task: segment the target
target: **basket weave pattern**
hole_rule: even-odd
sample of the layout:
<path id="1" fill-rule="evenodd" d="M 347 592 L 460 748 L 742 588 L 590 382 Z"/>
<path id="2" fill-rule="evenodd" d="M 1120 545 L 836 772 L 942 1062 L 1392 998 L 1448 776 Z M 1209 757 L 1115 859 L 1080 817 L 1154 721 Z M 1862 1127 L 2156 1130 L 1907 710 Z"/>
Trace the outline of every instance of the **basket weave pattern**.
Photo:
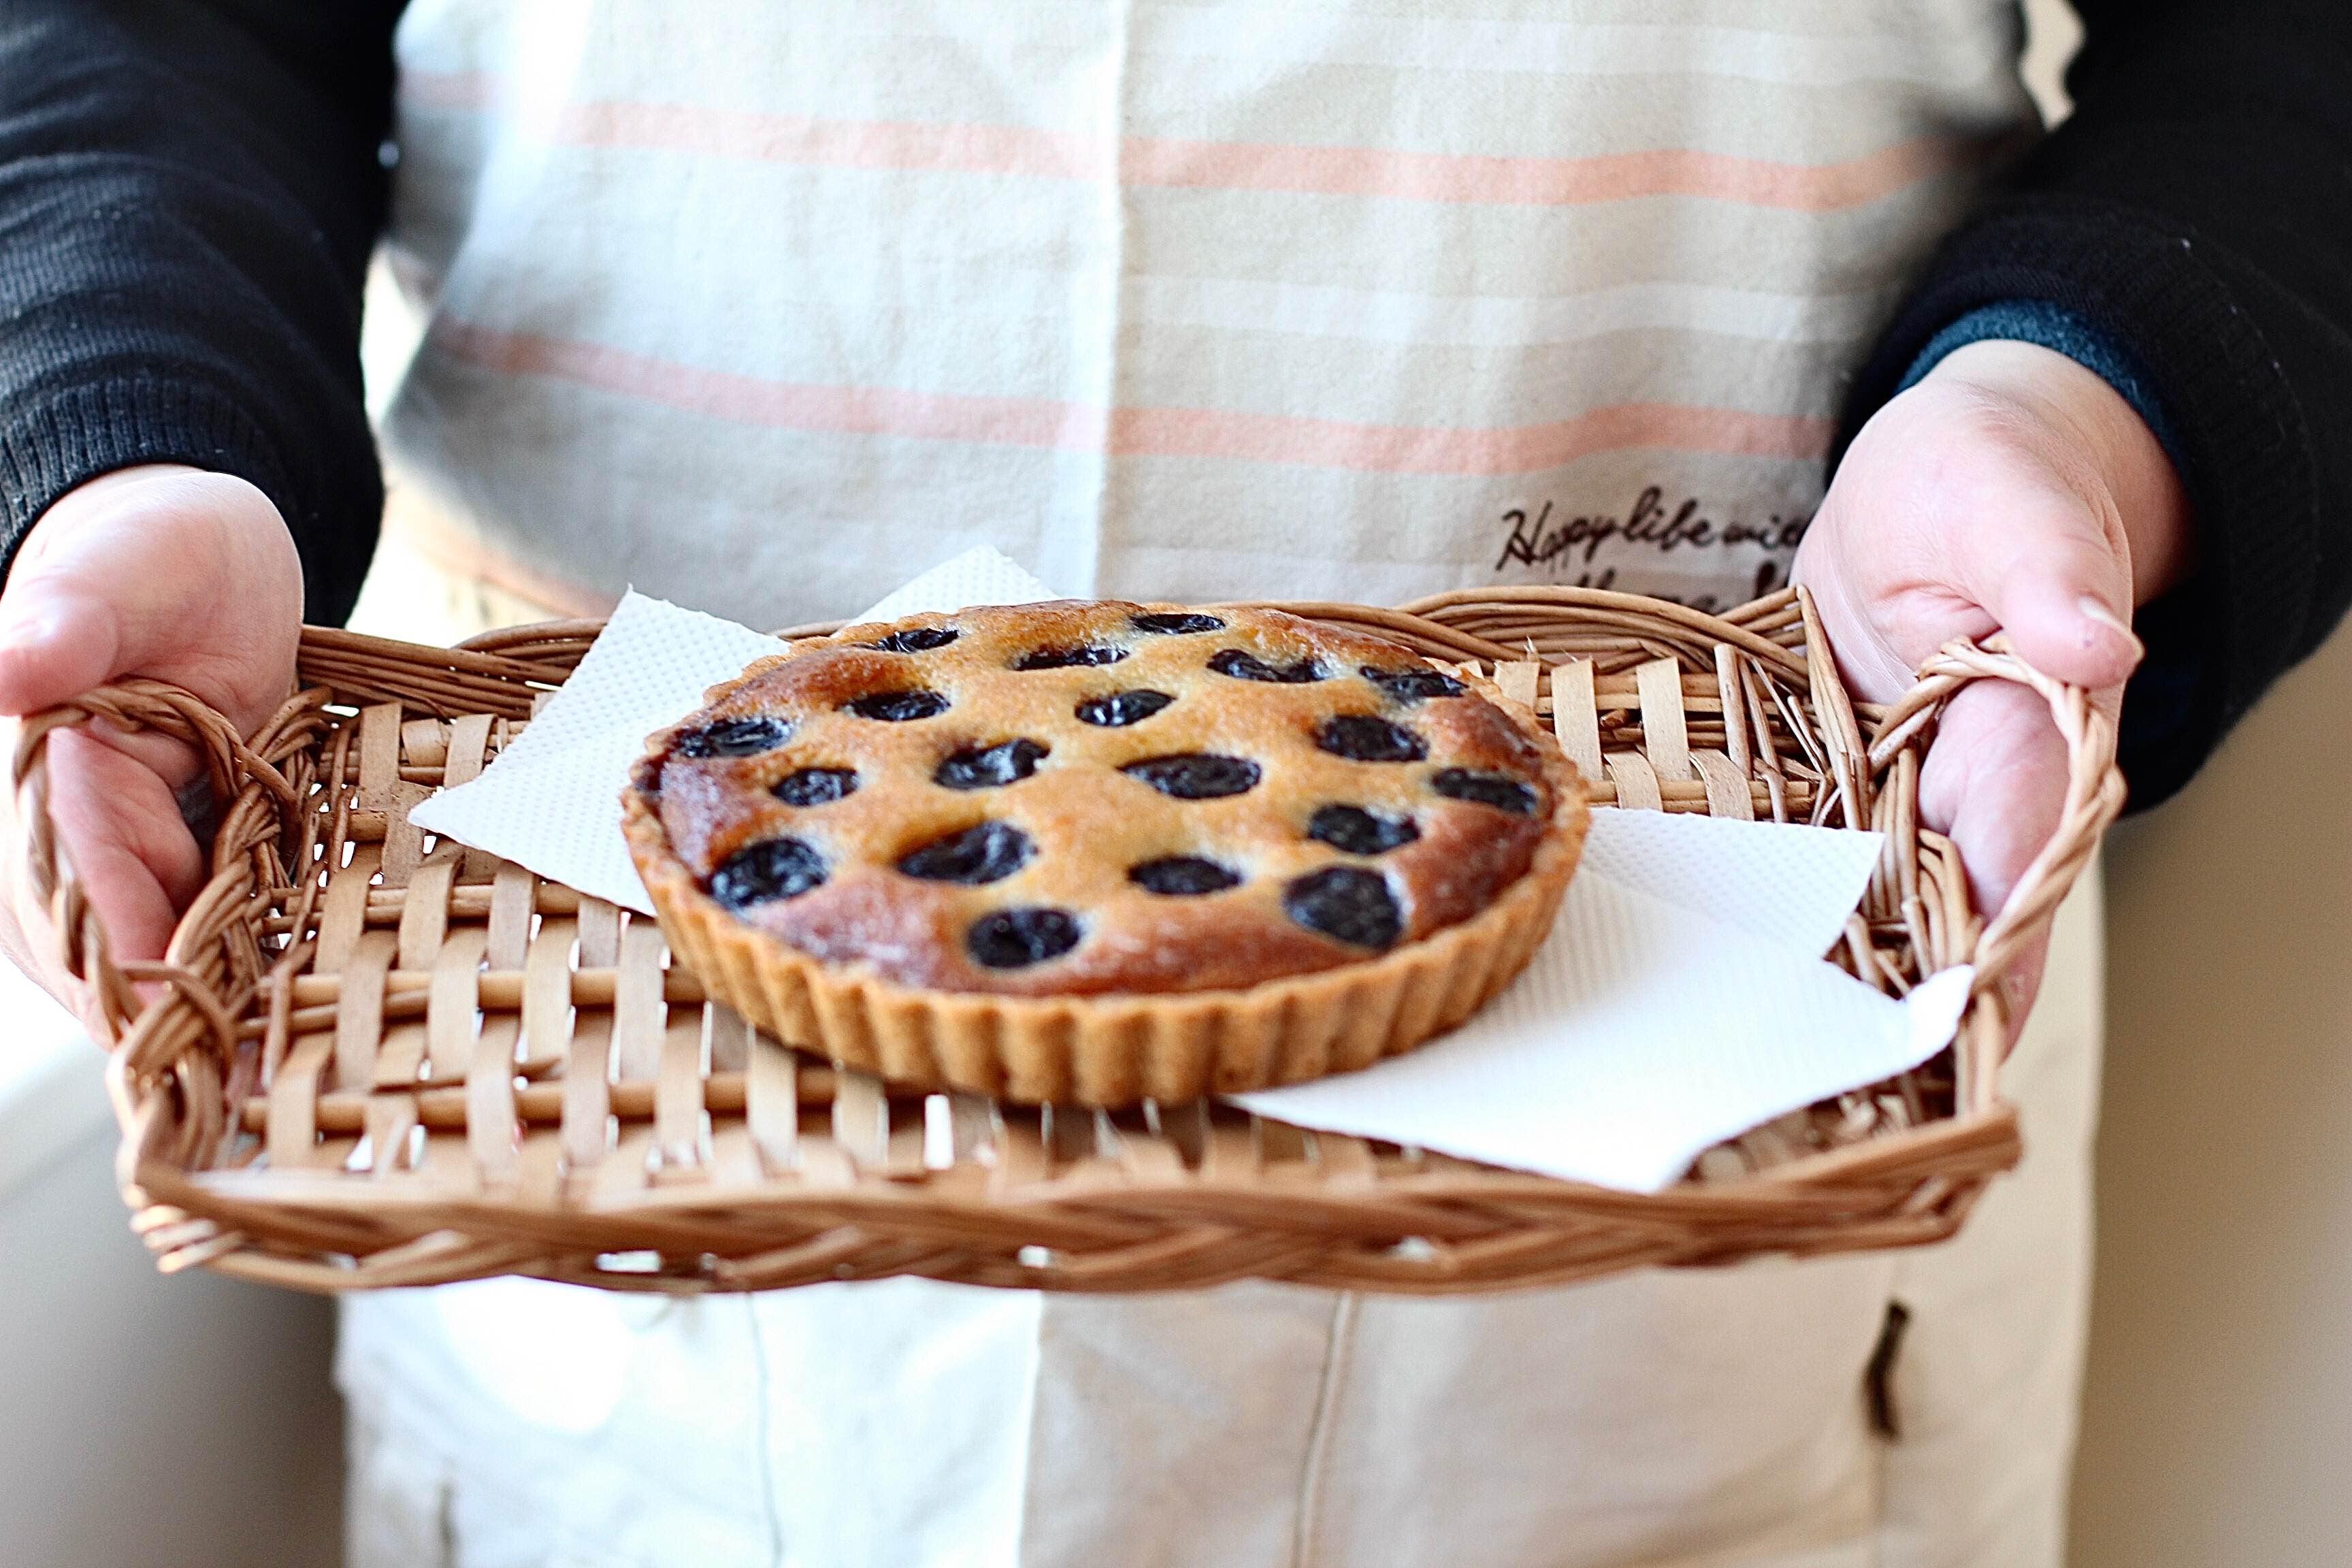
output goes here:
<path id="1" fill-rule="evenodd" d="M 1601 805 L 1877 828 L 1888 847 L 1832 959 L 1891 994 L 1950 964 L 1975 962 L 1979 983 L 1953 1047 L 1913 1074 L 1810 1108 L 1709 1152 L 1668 1192 L 1642 1196 L 1486 1168 L 1411 1148 L 1297 1130 L 1203 1101 L 1115 1112 L 908 1092 L 795 1053 L 709 1001 L 655 925 L 479 851 L 426 838 L 406 817 L 425 795 L 477 775 L 585 653 L 594 622 L 525 627 L 437 650 L 314 627 L 304 636 L 300 691 L 249 744 L 185 692 L 126 681 L 26 723 L 15 763 L 36 892 L 50 904 L 74 973 L 91 987 L 123 1141 L 118 1172 L 137 1229 L 167 1271 L 196 1266 L 311 1290 L 430 1284 L 510 1272 L 625 1289 L 751 1289 L 907 1273 L 987 1285 L 1113 1290 L 1199 1286 L 1244 1277 L 1432 1294 L 1573 1279 L 1632 1268 L 1915 1244 L 1947 1237 L 2021 1145 L 1996 1080 L 2008 1027 L 1999 979 L 2048 921 L 2123 800 L 2111 726 L 2084 698 L 1998 651 L 1955 644 L 1887 710 L 1849 702 L 1807 602 L 1787 591 L 1717 617 L 1620 594 L 1536 588 L 1438 595 L 1399 611 L 1315 603 L 1276 607 L 1382 635 L 1485 674 L 1549 722 Z M 222 812 L 206 884 L 158 964 L 118 963 L 47 827 L 46 736 L 91 717 L 168 731 L 202 750 Z M 2071 751 L 2071 791 L 2061 828 L 1990 929 L 1971 911 L 1958 857 L 1916 818 L 1918 764 L 1944 700 L 1982 678 L 2023 682 L 2045 697 Z"/>

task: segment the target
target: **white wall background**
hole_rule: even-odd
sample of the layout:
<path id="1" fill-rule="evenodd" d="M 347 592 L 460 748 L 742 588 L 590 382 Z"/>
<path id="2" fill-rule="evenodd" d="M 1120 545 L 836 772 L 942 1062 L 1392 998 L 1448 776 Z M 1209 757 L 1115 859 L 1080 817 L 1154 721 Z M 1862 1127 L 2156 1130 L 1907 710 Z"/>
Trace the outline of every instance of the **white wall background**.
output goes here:
<path id="1" fill-rule="evenodd" d="M 2077 1568 L 2185 1568 L 2352 1563 L 2352 636 L 2342 635 L 2278 688 L 2182 798 L 2114 834 L 2107 858 L 2110 983 L 2094 1314 L 2073 1534 Z"/>

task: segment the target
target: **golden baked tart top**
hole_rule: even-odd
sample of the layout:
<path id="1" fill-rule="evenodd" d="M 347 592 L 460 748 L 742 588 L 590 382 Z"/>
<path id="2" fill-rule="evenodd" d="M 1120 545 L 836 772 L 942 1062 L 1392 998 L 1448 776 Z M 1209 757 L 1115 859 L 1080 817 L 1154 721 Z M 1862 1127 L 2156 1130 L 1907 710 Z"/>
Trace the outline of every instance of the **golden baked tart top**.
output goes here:
<path id="1" fill-rule="evenodd" d="M 682 867 L 703 895 L 743 921 L 828 965 L 858 966 L 904 987 L 1025 995 L 1225 991 L 1365 961 L 1474 917 L 1523 875 L 1578 784 L 1550 741 L 1477 684 L 1439 671 L 1400 645 L 1265 610 L 1074 601 L 968 610 L 852 627 L 756 663 L 652 743 L 634 774 L 633 848 Z"/>

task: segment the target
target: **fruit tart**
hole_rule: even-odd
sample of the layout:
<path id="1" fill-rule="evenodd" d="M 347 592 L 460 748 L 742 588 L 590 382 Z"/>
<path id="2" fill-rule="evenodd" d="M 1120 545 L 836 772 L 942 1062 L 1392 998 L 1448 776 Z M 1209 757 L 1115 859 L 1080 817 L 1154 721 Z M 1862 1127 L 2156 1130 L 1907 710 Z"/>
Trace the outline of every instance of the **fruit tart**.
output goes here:
<path id="1" fill-rule="evenodd" d="M 909 1086 L 1108 1106 L 1267 1087 L 1366 1066 L 1458 1025 L 1516 976 L 1547 932 L 1581 847 L 1587 805 L 1577 775 L 1533 715 L 1478 679 L 1435 668 L 1399 644 L 1272 610 L 1072 601 L 919 616 L 793 644 L 707 694 L 706 707 L 652 739 L 623 798 L 626 839 L 673 949 L 716 995 L 782 1041 Z"/>

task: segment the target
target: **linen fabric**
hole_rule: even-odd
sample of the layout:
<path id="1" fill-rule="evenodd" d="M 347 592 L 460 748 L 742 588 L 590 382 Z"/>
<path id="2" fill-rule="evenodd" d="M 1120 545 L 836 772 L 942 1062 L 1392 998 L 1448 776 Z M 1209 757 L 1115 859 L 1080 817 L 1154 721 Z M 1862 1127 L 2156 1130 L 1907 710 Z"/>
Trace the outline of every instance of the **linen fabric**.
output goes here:
<path id="1" fill-rule="evenodd" d="M 635 586 L 756 625 L 805 621 L 877 598 L 917 565 L 992 542 L 1066 595 L 1204 598 L 1267 592 L 1389 602 L 1473 583 L 1566 582 L 1727 605 L 1780 584 L 1818 491 L 1842 381 L 1937 237 L 1957 221 L 2000 149 L 2032 131 L 2011 6 L 1949 0 L 1895 17 L 1822 3 L 1660 22 L 1649 5 L 1601 5 L 1567 20 L 1547 6 L 866 4 L 521 6 L 420 0 L 404 21 L 393 258 L 431 324 L 384 426 L 390 453 L 488 553 L 593 597 Z"/>

